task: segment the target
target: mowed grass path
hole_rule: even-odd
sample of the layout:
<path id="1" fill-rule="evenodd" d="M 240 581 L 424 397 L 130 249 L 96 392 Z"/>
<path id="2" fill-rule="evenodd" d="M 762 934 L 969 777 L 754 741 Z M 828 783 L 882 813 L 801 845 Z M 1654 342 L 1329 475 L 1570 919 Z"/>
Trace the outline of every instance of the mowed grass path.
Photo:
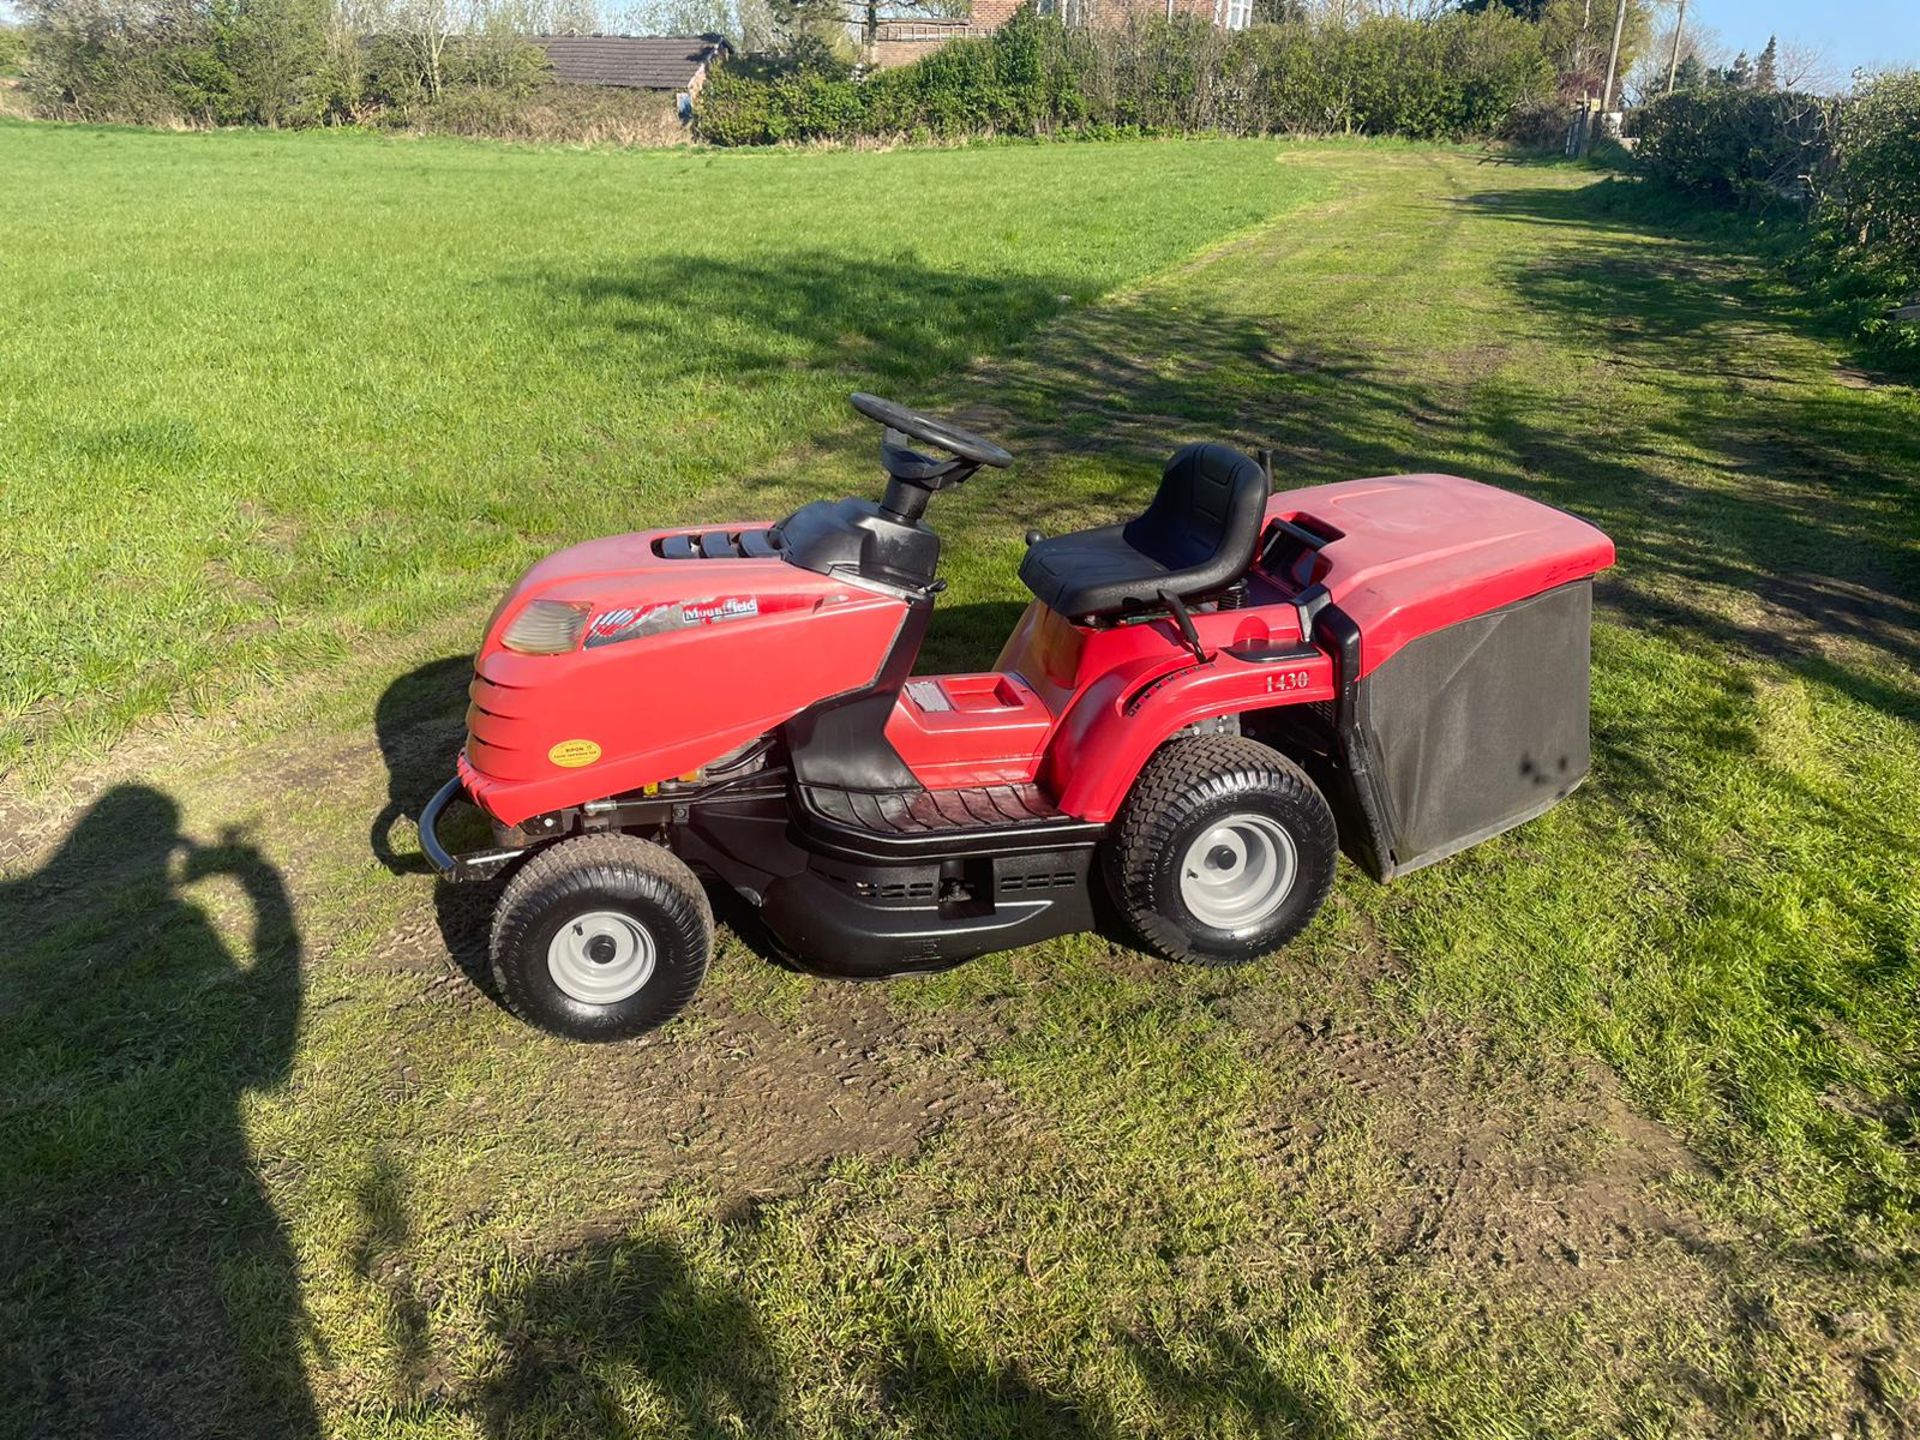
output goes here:
<path id="1" fill-rule="evenodd" d="M 1187 243 L 1038 298 L 1026 318 L 945 352 L 881 290 L 814 320 L 841 262 L 775 234 L 737 256 L 719 238 L 689 274 L 737 303 L 697 333 L 714 405 L 755 428 L 749 477 L 670 468 L 734 441 L 692 420 L 634 453 L 561 448 L 538 527 L 489 529 L 517 485 L 445 472 L 425 493 L 476 496 L 462 523 L 406 530 L 400 504 L 361 513 L 362 544 L 395 550 L 357 599 L 334 572 L 287 628 L 352 624 L 353 645 L 272 653 L 310 683 L 256 690 L 195 724 L 139 729 L 102 762 L 34 762 L 0 792 L 14 827 L 0 890 L 0 1240 L 0 1429 L 394 1435 L 1904 1435 L 1920 1402 L 1915 1213 L 1920 981 L 1920 400 L 1858 373 L 1750 263 L 1685 234 L 1632 186 L 1440 148 L 1244 144 L 741 158 L 814 195 L 838 166 L 1004 193 L 1024 166 L 1164 168 L 1222 196 L 1267 186 L 1269 223 L 1200 225 Z M 1008 437 L 1023 464 L 940 502 L 951 580 L 927 665 L 984 664 L 1018 607 L 1017 538 L 1137 505 L 1165 451 L 1191 437 L 1270 445 L 1294 480 L 1439 467 L 1510 485 L 1592 516 L 1621 544 L 1596 636 L 1596 778 L 1552 817 L 1387 890 L 1346 872 L 1323 921 L 1282 958 L 1228 974 L 1158 966 L 1092 936 L 981 961 L 932 982 L 855 988 L 785 974 L 731 935 L 690 1016 L 646 1043 L 594 1050 L 541 1039 L 500 1014 L 446 956 L 472 964 L 486 901 L 379 865 L 367 829 L 435 784 L 457 739 L 464 639 L 524 555 L 639 514 L 759 514 L 868 481 L 872 435 L 835 397 L 862 382 L 961 410 Z M 46 131 L 35 145 L 148 144 L 196 182 L 288 152 L 349 166 L 603 167 L 608 179 L 705 158 L 601 155 Z M 582 324 L 604 369 L 670 378 L 668 306 L 633 290 Z M 477 470 L 513 385 L 475 363 L 469 381 L 491 398 L 435 442 Z M 583 421 L 555 362 L 535 420 L 562 435 Z M 434 319 L 359 332 L 376 370 Z M 304 529 L 210 544 L 214 557 L 307 544 Z M 40 747 L 68 757 L 114 731 L 40 727 Z M 569 507 L 575 460 L 628 487 Z M 378 610 L 391 590 L 447 621 L 419 632 Z M 810 223 L 859 258 L 854 224 Z M 1140 225 L 1172 218 L 1162 196 L 1140 195 Z M 315 306 L 359 326 L 355 296 Z M 981 262 L 956 235 L 946 273 Z M 209 642 L 207 677 L 237 676 Z"/>

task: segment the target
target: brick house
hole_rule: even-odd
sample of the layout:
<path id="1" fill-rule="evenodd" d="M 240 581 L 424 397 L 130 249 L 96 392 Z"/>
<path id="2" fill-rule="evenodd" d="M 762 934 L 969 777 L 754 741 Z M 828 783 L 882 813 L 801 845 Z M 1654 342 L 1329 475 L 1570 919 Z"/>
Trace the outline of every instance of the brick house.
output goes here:
<path id="1" fill-rule="evenodd" d="M 1021 0 L 972 0 L 970 14 L 964 18 L 925 18 L 909 20 L 885 20 L 878 23 L 867 60 L 879 69 L 912 63 L 953 39 L 986 37 L 1007 23 L 1019 7 Z M 1058 14 L 1068 25 L 1119 26 L 1134 16 L 1171 19 L 1175 14 L 1198 16 L 1226 29 L 1244 29 L 1252 20 L 1253 0 L 1034 0 L 1040 14 Z"/>

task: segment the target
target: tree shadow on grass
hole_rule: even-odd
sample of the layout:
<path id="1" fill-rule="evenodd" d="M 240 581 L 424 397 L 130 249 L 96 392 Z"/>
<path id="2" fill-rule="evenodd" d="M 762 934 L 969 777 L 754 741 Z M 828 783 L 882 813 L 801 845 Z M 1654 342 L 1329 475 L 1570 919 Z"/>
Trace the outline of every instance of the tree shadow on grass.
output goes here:
<path id="1" fill-rule="evenodd" d="M 1680 584 L 1697 579 L 1740 586 L 1805 611 L 1819 627 L 1861 632 L 1909 667 L 1920 575 L 1901 538 L 1920 523 L 1920 429 L 1909 405 L 1862 406 L 1845 396 L 1796 393 L 1738 410 L 1678 404 L 1625 425 L 1602 406 L 1514 377 L 1477 374 L 1473 349 L 1499 350 L 1501 337 L 1464 336 L 1456 371 L 1354 348 L 1340 323 L 1353 291 L 1281 318 L 1237 311 L 1201 289 L 1078 305 L 1061 277 L 959 275 L 904 261 L 804 252 L 769 262 L 685 256 L 627 271 L 514 277 L 552 292 L 554 323 L 597 332 L 607 364 L 697 368 L 732 387 L 804 368 L 829 370 L 1004 434 L 1022 460 L 1066 463 L 1073 483 L 1050 491 L 1023 475 L 983 475 L 935 506 L 950 559 L 991 528 L 1008 537 L 1033 524 L 1050 533 L 1139 510 L 1165 455 L 1189 439 L 1272 448 L 1283 485 L 1430 468 L 1434 459 L 1591 515 L 1621 544 L 1623 571 Z M 1591 232 L 1597 244 L 1516 247 L 1507 278 L 1516 305 L 1552 320 L 1617 366 L 1638 367 L 1710 394 L 1746 373 L 1757 384 L 1776 377 L 1753 367 L 1752 337 L 1759 326 L 1805 331 L 1810 321 L 1786 296 L 1703 241 L 1648 246 L 1657 218 L 1606 198 L 1621 186 L 1491 190 L 1434 207 L 1449 226 L 1477 211 Z M 791 438 L 796 456 L 786 477 L 807 494 L 865 493 L 877 483 L 869 463 L 852 460 L 846 437 L 867 435 L 851 418 Z M 1712 483 L 1676 484 L 1647 462 L 1679 445 L 1700 452 L 1690 463 Z M 1363 298 L 1391 299 L 1412 274 L 1380 273 L 1362 283 Z M 679 353 L 659 340 L 683 324 L 698 341 Z M 1009 352 L 984 369 L 969 362 L 998 348 Z"/>
<path id="2" fill-rule="evenodd" d="M 304 1323 L 293 1256 L 257 1170 L 239 1112 L 247 1096 L 280 1085 L 288 1075 L 301 1001 L 300 938 L 277 870 L 238 833 L 205 845 L 181 834 L 176 802 L 147 786 L 121 785 L 98 800 L 38 873 L 0 886 L 0 1065 L 7 1103 L 0 1119 L 0 1325 L 8 1359 L 0 1396 L 0 1429 L 28 1435 L 310 1435 L 317 1429 L 299 1358 Z M 220 880 L 251 926 L 245 952 L 232 952 L 201 902 L 203 882 Z"/>
<path id="3" fill-rule="evenodd" d="M 379 1154 L 359 1186 L 360 1219 L 349 1253 L 386 1340 L 389 1403 L 466 1416 L 491 1440 L 527 1437 L 754 1436 L 769 1440 L 819 1428 L 793 1415 L 796 1382 L 762 1313 L 734 1283 L 709 1273 L 670 1236 L 637 1235 L 592 1239 L 558 1254 L 503 1262 L 488 1279 L 479 1333 L 460 1337 L 479 1378 L 456 1386 L 436 1360 L 430 1322 L 435 1283 L 416 1269 L 404 1169 Z M 1018 1359 L 990 1358 L 901 1313 L 912 1306 L 875 1302 L 841 1332 L 847 1344 L 874 1358 L 858 1369 L 872 1381 L 869 1417 L 907 1427 L 911 1434 L 960 1440 L 1022 1440 L 1031 1436 L 1111 1440 L 1178 1417 L 1197 1431 L 1230 1416 L 1261 1434 L 1335 1440 L 1348 1432 L 1324 1407 L 1275 1370 L 1243 1334 L 1202 1324 L 1181 1332 L 1176 1352 L 1129 1334 L 1110 1338 L 1135 1372 L 1150 1419 L 1122 1418 L 1113 1397 L 1038 1382 Z"/>
<path id="4" fill-rule="evenodd" d="M 666 1433 L 696 1437 L 781 1436 L 790 1433 L 783 1410 L 781 1366 L 753 1308 L 727 1286 L 701 1276 L 672 1239 L 647 1237 L 596 1238 L 560 1254 L 501 1262 L 488 1274 L 478 1328 L 457 1338 L 479 1369 L 476 1381 L 452 1382 L 436 1355 L 431 1323 L 437 1280 L 420 1269 L 407 1172 L 384 1150 L 371 1159 L 357 1187 L 358 1220 L 347 1255 L 384 1337 L 389 1404 L 459 1414 L 490 1439 L 614 1440 Z"/>
<path id="5" fill-rule="evenodd" d="M 797 371 L 833 371 L 864 382 L 907 385 L 947 376 L 976 356 L 1002 349 L 1066 308 L 1084 283 L 1061 275 L 979 274 L 935 270 L 915 263 L 814 250 L 788 253 L 775 260 L 725 260 L 701 256 L 656 257 L 627 269 L 568 274 L 547 272 L 509 277 L 509 283 L 534 286 L 552 296 L 561 325 L 583 322 L 603 338 L 589 353 L 624 373 L 651 370 L 677 375 L 693 370 L 724 376 L 730 384 Z M 684 348 L 666 342 L 683 336 Z"/>
<path id="6" fill-rule="evenodd" d="M 1778 660 L 1899 719 L 1920 717 L 1920 690 L 1903 683 L 1920 664 L 1920 560 L 1908 542 L 1920 529 L 1920 397 L 1895 386 L 1871 404 L 1857 393 L 1808 385 L 1755 364 L 1755 336 L 1771 332 L 1819 333 L 1794 302 L 1728 252 L 1697 242 L 1664 243 L 1657 227 L 1616 215 L 1585 191 L 1500 192 L 1471 198 L 1513 214 L 1543 214 L 1557 223 L 1587 223 L 1602 237 L 1577 249 L 1523 253 L 1508 268 L 1515 299 L 1573 334 L 1592 338 L 1609 365 L 1642 373 L 1675 394 L 1675 403 L 1634 414 L 1631 425 L 1549 423 L 1521 392 L 1495 396 L 1490 431 L 1499 448 L 1614 535 L 1624 577 L 1656 581 L 1612 592 L 1628 618 Z M 1713 604 L 1690 605 L 1690 592 L 1750 595 L 1750 619 Z M 1848 640 L 1886 667 L 1834 661 L 1830 641 Z M 1700 480 L 1688 484 L 1669 477 L 1675 456 Z M 1582 431 L 1610 437 L 1603 451 L 1586 443 Z"/>

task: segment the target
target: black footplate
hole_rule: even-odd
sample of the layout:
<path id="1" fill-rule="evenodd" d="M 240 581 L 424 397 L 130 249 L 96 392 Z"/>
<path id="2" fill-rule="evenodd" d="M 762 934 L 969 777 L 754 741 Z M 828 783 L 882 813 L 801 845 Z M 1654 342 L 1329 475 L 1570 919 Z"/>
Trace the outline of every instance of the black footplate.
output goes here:
<path id="1" fill-rule="evenodd" d="M 1058 819 L 1061 813 L 1038 785 L 1024 784 L 935 791 L 867 792 L 815 786 L 805 788 L 810 807 L 825 818 L 854 827 L 892 834 L 1023 824 Z"/>
<path id="2" fill-rule="evenodd" d="M 1009 784 L 947 790 L 865 791 L 815 785 L 798 787 L 802 828 L 813 838 L 830 842 L 831 848 L 869 856 L 942 853 L 952 854 L 1041 849 L 1087 844 L 1104 830 L 1104 826 L 1064 815 L 1037 784 Z"/>

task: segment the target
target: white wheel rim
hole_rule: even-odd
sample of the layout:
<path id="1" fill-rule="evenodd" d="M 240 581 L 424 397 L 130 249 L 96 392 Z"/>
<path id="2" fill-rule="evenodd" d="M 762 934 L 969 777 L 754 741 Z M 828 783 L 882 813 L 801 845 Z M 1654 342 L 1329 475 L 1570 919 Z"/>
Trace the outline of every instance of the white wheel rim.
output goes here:
<path id="1" fill-rule="evenodd" d="M 1179 866 L 1181 898 L 1188 912 L 1203 924 L 1235 935 L 1258 929 L 1280 909 L 1294 887 L 1298 871 L 1297 851 L 1291 835 L 1279 822 L 1263 814 L 1245 813 L 1226 816 L 1191 841 Z"/>
<path id="2" fill-rule="evenodd" d="M 586 1004 L 607 1005 L 631 997 L 647 984 L 656 966 L 656 949 L 650 933 L 631 916 L 621 912 L 601 910 L 584 913 L 565 923 L 549 943 L 548 968 L 554 983 L 571 998 Z"/>

